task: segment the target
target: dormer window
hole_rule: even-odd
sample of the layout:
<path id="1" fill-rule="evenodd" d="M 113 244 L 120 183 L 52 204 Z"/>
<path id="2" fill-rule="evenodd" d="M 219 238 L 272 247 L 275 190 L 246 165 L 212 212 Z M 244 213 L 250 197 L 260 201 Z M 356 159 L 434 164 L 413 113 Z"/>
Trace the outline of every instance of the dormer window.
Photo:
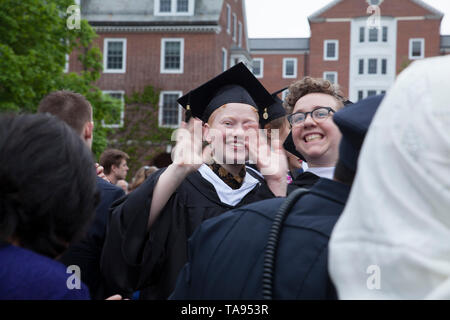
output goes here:
<path id="1" fill-rule="evenodd" d="M 195 0 L 155 0 L 155 6 L 154 11 L 156 16 L 179 15 L 194 15 Z"/>
<path id="2" fill-rule="evenodd" d="M 378 6 L 384 1 L 382 0 L 367 0 L 367 3 L 370 5 Z"/>

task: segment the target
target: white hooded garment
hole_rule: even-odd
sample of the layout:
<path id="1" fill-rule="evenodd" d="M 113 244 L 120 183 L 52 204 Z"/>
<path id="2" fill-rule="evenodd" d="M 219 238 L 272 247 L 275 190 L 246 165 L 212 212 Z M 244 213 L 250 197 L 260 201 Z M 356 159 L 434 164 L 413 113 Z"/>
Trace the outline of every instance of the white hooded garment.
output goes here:
<path id="1" fill-rule="evenodd" d="M 377 111 L 362 148 L 358 163 L 357 174 L 345 209 L 333 231 L 329 246 L 329 271 L 341 299 L 450 299 L 450 55 L 416 62 L 401 74 Z"/>

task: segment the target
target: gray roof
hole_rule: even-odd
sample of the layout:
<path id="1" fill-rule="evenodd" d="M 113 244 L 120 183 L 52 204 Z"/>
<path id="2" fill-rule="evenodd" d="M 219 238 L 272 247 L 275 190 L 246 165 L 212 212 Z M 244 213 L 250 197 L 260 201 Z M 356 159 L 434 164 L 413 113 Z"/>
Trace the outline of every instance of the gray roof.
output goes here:
<path id="1" fill-rule="evenodd" d="M 86 19 L 93 25 L 159 25 L 198 24 L 203 25 L 218 24 L 224 0 L 196 0 L 195 3 L 194 15 L 190 16 L 158 16 L 154 15 L 154 4 L 156 0 L 81 0 L 81 12 L 82 18 Z"/>
<path id="2" fill-rule="evenodd" d="M 444 35 L 442 36 L 441 37 L 441 49 L 450 49 L 450 35 Z"/>
<path id="3" fill-rule="evenodd" d="M 309 38 L 254 38 L 249 40 L 250 51 L 263 50 L 284 50 L 282 51 L 291 50 L 295 51 L 302 50 L 306 51 L 309 50 Z"/>

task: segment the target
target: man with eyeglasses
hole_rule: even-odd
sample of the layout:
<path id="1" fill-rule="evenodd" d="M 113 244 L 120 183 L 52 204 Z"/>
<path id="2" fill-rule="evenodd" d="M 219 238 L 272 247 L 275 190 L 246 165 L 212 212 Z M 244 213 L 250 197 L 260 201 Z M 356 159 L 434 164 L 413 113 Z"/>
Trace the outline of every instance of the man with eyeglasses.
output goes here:
<path id="1" fill-rule="evenodd" d="M 305 77 L 305 78 L 292 84 L 289 88 L 289 93 L 285 100 L 284 105 L 287 109 L 293 111 L 288 117 L 291 128 L 291 133 L 288 137 L 284 145 L 286 150 L 296 155 L 307 163 L 307 168 L 302 174 L 298 175 L 288 187 L 288 194 L 299 187 L 306 188 L 310 188 L 317 182 L 319 178 L 325 178 L 332 179 L 338 155 L 338 150 L 341 134 L 332 119 L 332 115 L 345 106 L 344 100 L 337 86 L 333 85 L 327 80 Z"/>
<path id="2" fill-rule="evenodd" d="M 286 205 L 285 199 L 281 198 L 260 201 L 232 211 L 206 221 L 199 226 L 189 241 L 189 259 L 179 275 L 176 288 L 170 299 L 207 299 L 211 300 L 222 299 L 231 300 L 240 299 L 253 300 L 266 298 L 279 299 L 337 299 L 336 291 L 328 273 L 328 243 L 331 232 L 343 209 L 349 195 L 353 179 L 356 173 L 359 153 L 371 121 L 384 96 L 374 96 L 334 113 L 328 110 L 342 133 L 342 141 L 339 148 L 339 157 L 333 179 L 322 178 L 299 198 L 295 198 L 283 221 L 278 215 L 280 208 Z M 326 112 L 307 110 L 303 111 L 317 113 L 319 117 L 325 117 Z M 274 233 L 273 225 L 279 222 L 280 227 L 278 234 Z M 270 245 L 273 238 L 280 239 L 274 249 Z M 267 265 L 271 271 L 272 276 L 268 278 Z M 269 254 L 273 257 L 273 263 L 267 259 Z M 272 290 L 267 289 L 267 283 L 271 283 Z"/>

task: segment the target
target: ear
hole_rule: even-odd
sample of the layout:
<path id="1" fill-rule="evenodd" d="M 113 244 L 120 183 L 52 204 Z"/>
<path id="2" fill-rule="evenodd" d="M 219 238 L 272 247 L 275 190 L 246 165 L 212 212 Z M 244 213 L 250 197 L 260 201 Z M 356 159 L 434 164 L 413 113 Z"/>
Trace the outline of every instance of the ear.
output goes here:
<path id="1" fill-rule="evenodd" d="M 212 140 L 210 136 L 210 127 L 208 123 L 205 123 L 202 128 L 203 140 L 210 144 Z"/>
<path id="2" fill-rule="evenodd" d="M 94 123 L 92 121 L 88 121 L 88 123 L 87 121 L 84 127 L 83 136 L 83 137 L 85 141 L 92 140 L 93 136 L 93 131 Z"/>

